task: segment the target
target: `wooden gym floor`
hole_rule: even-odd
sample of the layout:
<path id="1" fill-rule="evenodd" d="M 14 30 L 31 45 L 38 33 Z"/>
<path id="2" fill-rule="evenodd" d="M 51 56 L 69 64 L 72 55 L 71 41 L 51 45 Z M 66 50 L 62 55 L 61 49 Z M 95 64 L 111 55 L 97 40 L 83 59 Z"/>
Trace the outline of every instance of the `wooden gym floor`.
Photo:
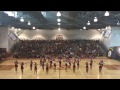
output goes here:
<path id="1" fill-rule="evenodd" d="M 30 71 L 30 69 L 29 64 L 25 64 L 24 67 L 24 71 L 23 76 L 21 73 L 20 66 L 19 64 L 17 73 L 15 72 L 14 63 L 15 59 L 13 59 L 7 60 L 1 63 L 0 66 L 0 79 L 120 79 L 120 61 L 115 60 L 106 58 L 107 57 L 103 57 L 99 58 L 93 59 L 93 66 L 91 71 L 90 67 L 88 73 L 86 73 L 85 62 L 88 61 L 89 63 L 90 59 L 83 59 L 80 61 L 80 65 L 79 69 L 76 69 L 75 74 L 72 69 L 72 68 L 65 71 L 64 67 L 62 70 L 57 69 L 56 71 L 55 72 L 53 68 L 49 69 L 49 73 L 47 74 L 46 75 L 46 71 L 45 69 L 43 72 L 42 67 L 39 66 L 41 65 L 36 66 L 38 67 L 38 71 L 37 74 L 34 74 L 34 70 Z M 26 62 L 30 62 L 30 60 L 33 60 L 33 62 L 37 62 L 37 64 L 39 64 L 39 60 L 37 59 L 20 59 L 16 61 L 21 62 L 22 62 L 22 61 L 26 63 Z M 104 66 L 101 73 L 99 73 L 99 67 L 98 69 L 99 65 L 98 64 L 100 60 L 103 60 L 104 62 Z M 58 61 L 57 63 L 57 67 L 58 69 Z M 62 65 L 64 65 L 64 62 L 62 62 Z M 70 66 L 72 67 L 72 65 Z"/>

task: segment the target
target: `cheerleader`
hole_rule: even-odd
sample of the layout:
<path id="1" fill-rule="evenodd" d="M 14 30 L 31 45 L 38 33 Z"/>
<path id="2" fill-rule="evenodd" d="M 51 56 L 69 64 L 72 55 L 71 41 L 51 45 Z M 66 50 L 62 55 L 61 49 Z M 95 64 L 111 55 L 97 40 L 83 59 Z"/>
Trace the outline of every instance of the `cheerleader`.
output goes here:
<path id="1" fill-rule="evenodd" d="M 46 74 L 48 74 L 48 70 L 50 69 L 48 69 L 49 67 L 47 62 L 46 67 Z"/>
<path id="2" fill-rule="evenodd" d="M 44 72 L 44 60 L 42 63 L 42 68 Z"/>
<path id="3" fill-rule="evenodd" d="M 36 73 L 37 75 L 37 63 L 35 61 L 34 68 L 34 75 Z"/>
<path id="4" fill-rule="evenodd" d="M 79 69 L 79 60 L 77 60 L 77 69 Z"/>
<path id="5" fill-rule="evenodd" d="M 91 58 L 90 65 L 90 69 L 92 69 L 92 66 L 93 62 Z"/>
<path id="6" fill-rule="evenodd" d="M 69 61 L 69 68 L 71 68 L 71 61 Z"/>
<path id="7" fill-rule="evenodd" d="M 52 68 L 52 60 L 50 60 L 50 68 Z"/>
<path id="8" fill-rule="evenodd" d="M 40 60 L 40 66 L 42 66 L 42 57 Z"/>
<path id="9" fill-rule="evenodd" d="M 59 67 L 61 67 L 61 60 L 59 60 Z"/>
<path id="10" fill-rule="evenodd" d="M 30 69 L 32 72 L 32 69 L 33 63 L 31 59 L 30 65 Z"/>
<path id="11" fill-rule="evenodd" d="M 13 63 L 15 63 L 15 70 L 17 73 L 18 64 L 17 60 Z"/>
<path id="12" fill-rule="evenodd" d="M 65 71 L 67 71 L 67 60 L 65 63 Z"/>
<path id="13" fill-rule="evenodd" d="M 56 72 L 56 63 L 54 61 L 54 69 Z"/>
<path id="14" fill-rule="evenodd" d="M 25 63 L 21 62 L 21 71 L 23 75 L 24 64 Z"/>
<path id="15" fill-rule="evenodd" d="M 75 72 L 75 67 L 76 69 L 75 65 L 75 61 L 73 64 L 73 72 Z"/>
<path id="16" fill-rule="evenodd" d="M 86 73 L 88 73 L 88 62 L 86 62 Z"/>
<path id="17" fill-rule="evenodd" d="M 103 65 L 103 61 L 100 61 L 99 64 L 99 72 L 101 73 Z"/>

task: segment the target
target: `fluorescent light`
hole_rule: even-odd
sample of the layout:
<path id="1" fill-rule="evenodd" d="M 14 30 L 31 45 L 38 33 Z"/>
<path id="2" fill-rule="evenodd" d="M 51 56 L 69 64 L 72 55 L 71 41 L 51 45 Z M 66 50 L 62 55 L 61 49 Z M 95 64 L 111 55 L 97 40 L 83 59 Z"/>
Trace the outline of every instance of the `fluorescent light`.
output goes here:
<path id="1" fill-rule="evenodd" d="M 57 22 L 61 22 L 61 19 L 57 19 Z"/>
<path id="2" fill-rule="evenodd" d="M 83 28 L 84 29 L 86 29 L 85 25 Z"/>
<path id="3" fill-rule="evenodd" d="M 24 20 L 22 16 L 20 20 L 22 22 L 24 22 Z"/>
<path id="4" fill-rule="evenodd" d="M 61 25 L 61 23 L 58 23 L 58 25 Z"/>
<path id="5" fill-rule="evenodd" d="M 94 17 L 94 22 L 97 22 L 98 21 L 97 17 Z"/>
<path id="6" fill-rule="evenodd" d="M 28 25 L 31 25 L 31 23 L 32 22 L 28 21 Z"/>
<path id="7" fill-rule="evenodd" d="M 35 29 L 34 25 L 33 28 L 34 29 Z"/>
<path id="8" fill-rule="evenodd" d="M 107 10 L 104 15 L 105 16 L 109 16 L 109 12 Z"/>
<path id="9" fill-rule="evenodd" d="M 88 21 L 87 25 L 90 25 L 90 21 Z"/>
<path id="10" fill-rule="evenodd" d="M 58 17 L 62 15 L 61 14 L 60 12 L 57 12 L 57 15 Z"/>

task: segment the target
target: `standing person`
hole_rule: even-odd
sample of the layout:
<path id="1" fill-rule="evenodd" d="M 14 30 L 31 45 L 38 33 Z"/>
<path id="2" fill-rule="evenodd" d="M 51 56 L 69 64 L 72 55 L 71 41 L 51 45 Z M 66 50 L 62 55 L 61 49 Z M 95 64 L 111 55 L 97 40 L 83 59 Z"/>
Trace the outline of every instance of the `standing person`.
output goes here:
<path id="1" fill-rule="evenodd" d="M 73 64 L 73 72 L 75 72 L 75 67 L 76 69 L 75 65 L 75 61 Z"/>
<path id="2" fill-rule="evenodd" d="M 21 71 L 23 75 L 24 64 L 25 63 L 21 62 Z"/>
<path id="3" fill-rule="evenodd" d="M 42 57 L 40 60 L 40 66 L 42 66 Z"/>
<path id="4" fill-rule="evenodd" d="M 54 69 L 56 72 L 56 63 L 54 61 Z"/>
<path id="5" fill-rule="evenodd" d="M 69 61 L 69 68 L 71 68 L 71 61 Z"/>
<path id="6" fill-rule="evenodd" d="M 99 63 L 99 71 L 101 74 L 102 66 L 101 62 L 99 62 Z"/>
<path id="7" fill-rule="evenodd" d="M 65 63 L 65 71 L 67 71 L 67 60 Z"/>
<path id="8" fill-rule="evenodd" d="M 30 65 L 30 69 L 32 72 L 32 69 L 33 63 L 31 59 Z"/>
<path id="9" fill-rule="evenodd" d="M 37 75 L 37 63 L 35 61 L 34 70 L 34 75 L 36 73 Z"/>
<path id="10" fill-rule="evenodd" d="M 59 66 L 61 69 L 61 60 L 59 60 Z"/>
<path id="11" fill-rule="evenodd" d="M 93 60 L 91 58 L 90 65 L 90 69 L 92 69 Z"/>
<path id="12" fill-rule="evenodd" d="M 79 69 L 79 60 L 77 60 L 77 69 Z"/>
<path id="13" fill-rule="evenodd" d="M 13 63 L 15 63 L 15 70 L 17 73 L 18 64 L 17 60 Z"/>
<path id="14" fill-rule="evenodd" d="M 48 74 L 48 70 L 50 69 L 48 69 L 49 67 L 47 62 L 46 67 L 46 74 Z"/>
<path id="15" fill-rule="evenodd" d="M 88 62 L 86 62 L 86 73 L 88 73 L 88 68 L 89 70 L 88 66 Z"/>
<path id="16" fill-rule="evenodd" d="M 99 62 L 99 72 L 101 73 L 103 65 L 103 60 Z"/>
<path id="17" fill-rule="evenodd" d="M 101 62 L 102 68 L 104 63 L 102 59 Z"/>
<path id="18" fill-rule="evenodd" d="M 52 68 L 52 58 L 50 61 L 50 68 Z"/>
<path id="19" fill-rule="evenodd" d="M 42 68 L 44 72 L 44 61 L 42 61 Z"/>

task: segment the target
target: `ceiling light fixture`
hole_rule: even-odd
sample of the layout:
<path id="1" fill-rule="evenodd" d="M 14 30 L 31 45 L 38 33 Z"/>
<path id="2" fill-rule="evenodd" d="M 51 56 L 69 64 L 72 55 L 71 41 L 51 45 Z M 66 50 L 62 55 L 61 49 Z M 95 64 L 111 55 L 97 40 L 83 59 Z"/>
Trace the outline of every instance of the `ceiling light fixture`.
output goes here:
<path id="1" fill-rule="evenodd" d="M 109 16 L 109 12 L 107 10 L 104 15 L 105 16 Z"/>
<path id="2" fill-rule="evenodd" d="M 120 22 L 118 20 L 117 25 L 120 25 Z"/>
<path id="3" fill-rule="evenodd" d="M 83 28 L 84 29 L 86 29 L 85 25 Z"/>
<path id="4" fill-rule="evenodd" d="M 60 17 L 61 15 L 61 13 L 59 12 L 57 12 L 57 16 Z"/>
<path id="5" fill-rule="evenodd" d="M 24 22 L 24 20 L 22 16 L 20 20 L 22 22 Z"/>
<path id="6" fill-rule="evenodd" d="M 61 25 L 61 23 L 58 23 L 58 25 Z"/>
<path id="7" fill-rule="evenodd" d="M 31 25 L 31 23 L 32 22 L 28 21 L 28 25 Z"/>
<path id="8" fill-rule="evenodd" d="M 57 19 L 57 22 L 61 22 L 61 19 Z"/>
<path id="9" fill-rule="evenodd" d="M 88 21 L 87 25 L 90 25 L 90 21 Z"/>
<path id="10" fill-rule="evenodd" d="M 94 17 L 94 22 L 97 22 L 98 21 L 97 17 Z"/>
<path id="11" fill-rule="evenodd" d="M 34 29 L 35 29 L 34 25 L 33 28 Z"/>

